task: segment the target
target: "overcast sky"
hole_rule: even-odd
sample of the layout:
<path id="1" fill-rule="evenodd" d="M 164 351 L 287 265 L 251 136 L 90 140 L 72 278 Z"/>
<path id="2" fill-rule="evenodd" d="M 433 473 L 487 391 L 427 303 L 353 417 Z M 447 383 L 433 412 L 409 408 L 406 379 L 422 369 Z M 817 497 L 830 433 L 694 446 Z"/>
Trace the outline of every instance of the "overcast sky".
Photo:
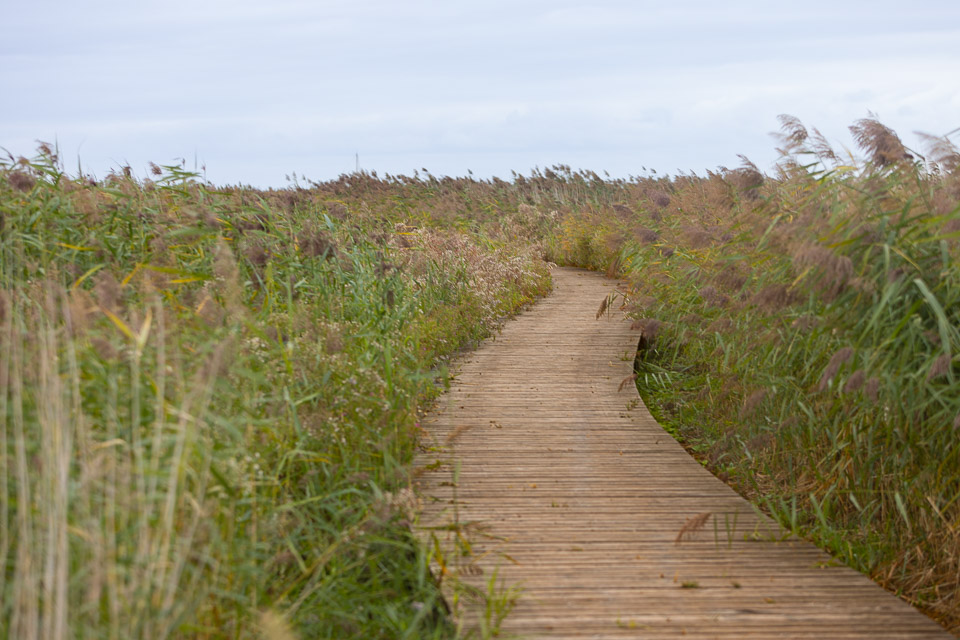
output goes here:
<path id="1" fill-rule="evenodd" d="M 255 0 L 123 0 L 0 0 L 0 145 L 15 155 L 31 155 L 38 139 L 58 143 L 71 173 L 79 162 L 98 176 L 126 164 L 145 176 L 147 163 L 198 162 L 213 183 L 284 187 L 289 173 L 325 180 L 354 170 L 357 153 L 362 170 L 409 174 L 423 166 L 436 175 L 502 176 L 559 163 L 623 176 L 643 174 L 643 166 L 667 174 L 737 166 L 742 152 L 766 171 L 774 164 L 778 113 L 794 114 L 841 146 L 852 144 L 846 127 L 872 110 L 911 146 L 918 146 L 915 130 L 941 135 L 960 127 L 960 3 L 955 0 L 789 2 L 755 1 L 514 1 Z"/>

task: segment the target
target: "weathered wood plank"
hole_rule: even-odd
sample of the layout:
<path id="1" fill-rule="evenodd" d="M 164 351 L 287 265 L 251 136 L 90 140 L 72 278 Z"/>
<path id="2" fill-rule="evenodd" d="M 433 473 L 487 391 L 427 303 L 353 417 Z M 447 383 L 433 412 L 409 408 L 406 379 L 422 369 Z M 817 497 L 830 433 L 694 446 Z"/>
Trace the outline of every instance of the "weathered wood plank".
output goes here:
<path id="1" fill-rule="evenodd" d="M 555 292 L 461 361 L 450 389 L 423 423 L 426 432 L 418 477 L 424 504 L 417 534 L 439 538 L 452 574 L 483 591 L 495 570 L 501 582 L 525 589 L 516 608 L 503 625 L 503 633 L 538 638 L 694 637 L 699 638 L 921 638 L 950 637 L 931 620 L 810 544 L 786 537 L 780 528 L 698 464 L 650 417 L 631 384 L 620 384 L 631 372 L 638 337 L 624 320 L 615 298 L 606 317 L 595 319 L 601 301 L 617 289 L 618 283 L 581 270 L 554 270 Z M 702 529 L 675 541 L 689 519 L 709 513 Z M 483 614 L 479 600 L 461 612 L 467 622 Z M 454 540 L 458 534 L 470 539 L 470 555 L 464 556 Z"/>

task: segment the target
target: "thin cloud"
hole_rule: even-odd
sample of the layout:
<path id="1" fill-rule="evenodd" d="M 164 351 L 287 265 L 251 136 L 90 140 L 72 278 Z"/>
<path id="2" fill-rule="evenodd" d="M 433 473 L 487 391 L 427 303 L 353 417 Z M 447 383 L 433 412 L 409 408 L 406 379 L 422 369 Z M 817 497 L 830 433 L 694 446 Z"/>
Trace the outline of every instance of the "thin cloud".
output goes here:
<path id="1" fill-rule="evenodd" d="M 29 156 L 37 139 L 58 139 L 67 156 L 78 154 L 101 174 L 121 158 L 137 164 L 199 154 L 217 179 L 278 185 L 299 161 L 319 179 L 353 169 L 356 151 L 368 160 L 365 168 L 408 172 L 436 161 L 435 173 L 462 173 L 468 168 L 502 176 L 555 162 L 627 175 L 645 166 L 671 172 L 737 164 L 740 152 L 767 168 L 777 158 L 769 136 L 779 113 L 794 113 L 832 138 L 846 140 L 846 126 L 872 110 L 907 139 L 914 129 L 942 133 L 955 128 L 960 91 L 957 81 L 960 4 L 929 2 L 904 7 L 891 2 L 813 4 L 774 8 L 765 2 L 689 3 L 679 6 L 648 2 L 490 2 L 475 6 L 436 2 L 210 3 L 69 3 L 58 0 L 25 5 L 0 27 L 0 84 L 17 99 L 0 103 L 0 145 Z"/>

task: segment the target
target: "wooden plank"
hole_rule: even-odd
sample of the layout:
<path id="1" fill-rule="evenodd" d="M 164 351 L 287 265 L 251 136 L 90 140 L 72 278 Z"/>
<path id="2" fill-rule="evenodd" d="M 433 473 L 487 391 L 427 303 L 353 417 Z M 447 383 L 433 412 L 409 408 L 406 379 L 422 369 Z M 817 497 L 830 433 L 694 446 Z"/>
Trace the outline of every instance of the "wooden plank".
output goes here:
<path id="1" fill-rule="evenodd" d="M 417 475 L 423 508 L 417 528 L 420 537 L 438 539 L 450 574 L 483 593 L 495 570 L 501 584 L 523 588 L 516 608 L 503 624 L 502 634 L 538 638 L 694 637 L 699 638 L 949 638 L 932 620 L 808 543 L 787 537 L 780 528 L 698 464 L 650 416 L 628 379 L 638 339 L 615 300 L 606 316 L 597 321 L 597 308 L 619 284 L 583 270 L 555 269 L 553 295 L 508 323 L 499 337 L 488 341 L 459 362 L 450 389 L 422 423 L 426 432 Z M 463 620 L 476 622 L 483 613 L 482 598 L 464 598 Z M 677 543 L 678 534 L 691 519 L 709 513 L 703 527 Z M 470 540 L 469 556 L 456 541 L 462 536 Z"/>

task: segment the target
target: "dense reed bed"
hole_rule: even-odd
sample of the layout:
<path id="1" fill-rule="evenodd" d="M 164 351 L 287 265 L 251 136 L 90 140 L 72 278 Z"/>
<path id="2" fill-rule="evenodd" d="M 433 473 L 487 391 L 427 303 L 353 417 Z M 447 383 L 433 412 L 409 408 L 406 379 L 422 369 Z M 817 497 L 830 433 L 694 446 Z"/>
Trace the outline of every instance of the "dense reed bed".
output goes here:
<path id="1" fill-rule="evenodd" d="M 550 288 L 543 258 L 626 276 L 633 284 L 629 305 L 641 345 L 637 383 L 651 410 L 700 460 L 792 530 L 807 536 L 943 622 L 960 631 L 960 330 L 960 154 L 947 138 L 930 137 L 921 152 L 907 150 L 895 133 L 872 119 L 851 127 L 864 159 L 836 152 L 820 134 L 785 116 L 780 167 L 766 176 L 750 163 L 706 174 L 616 180 L 560 165 L 503 180 L 356 173 L 322 184 L 293 177 L 289 188 L 269 191 L 208 185 L 179 166 L 156 167 L 149 180 L 118 173 L 99 181 L 65 174 L 49 147 L 33 160 L 8 158 L 0 168 L 0 635 L 15 637 L 457 637 L 429 567 L 435 550 L 418 547 L 407 526 L 417 503 L 409 483 L 420 413 L 443 385 L 445 359 L 494 331 L 502 319 Z"/>
<path id="2" fill-rule="evenodd" d="M 444 360 L 495 330 L 501 319 L 549 289 L 549 278 L 534 245 L 509 239 L 523 235 L 523 224 L 490 228 L 486 216 L 432 205 L 434 185 L 420 179 L 380 189 L 381 181 L 359 174 L 345 184 L 264 192 L 241 188 L 214 188 L 178 166 L 156 167 L 150 179 L 138 180 L 122 173 L 100 181 L 65 175 L 50 148 L 33 160 L 9 158 L 0 171 L 0 637 L 23 638 L 305 637 L 416 638 L 459 636 L 428 568 L 434 551 L 417 546 L 408 528 L 416 506 L 408 467 L 415 449 L 421 412 L 445 381 Z M 335 199 L 346 190 L 354 199 Z"/>
<path id="3" fill-rule="evenodd" d="M 555 260 L 623 273 L 634 283 L 628 302 L 637 318 L 634 326 L 643 337 L 638 384 L 652 411 L 699 459 L 791 529 L 809 537 L 956 630 L 960 629 L 960 377 L 960 154 L 947 138 L 928 137 L 924 154 L 908 151 L 895 133 L 875 120 L 862 120 L 850 128 L 866 159 L 836 153 L 816 130 L 810 131 L 794 118 L 782 118 L 782 159 L 774 176 L 764 176 L 747 159 L 739 169 L 610 185 L 602 196 L 568 208 L 554 246 Z"/>

